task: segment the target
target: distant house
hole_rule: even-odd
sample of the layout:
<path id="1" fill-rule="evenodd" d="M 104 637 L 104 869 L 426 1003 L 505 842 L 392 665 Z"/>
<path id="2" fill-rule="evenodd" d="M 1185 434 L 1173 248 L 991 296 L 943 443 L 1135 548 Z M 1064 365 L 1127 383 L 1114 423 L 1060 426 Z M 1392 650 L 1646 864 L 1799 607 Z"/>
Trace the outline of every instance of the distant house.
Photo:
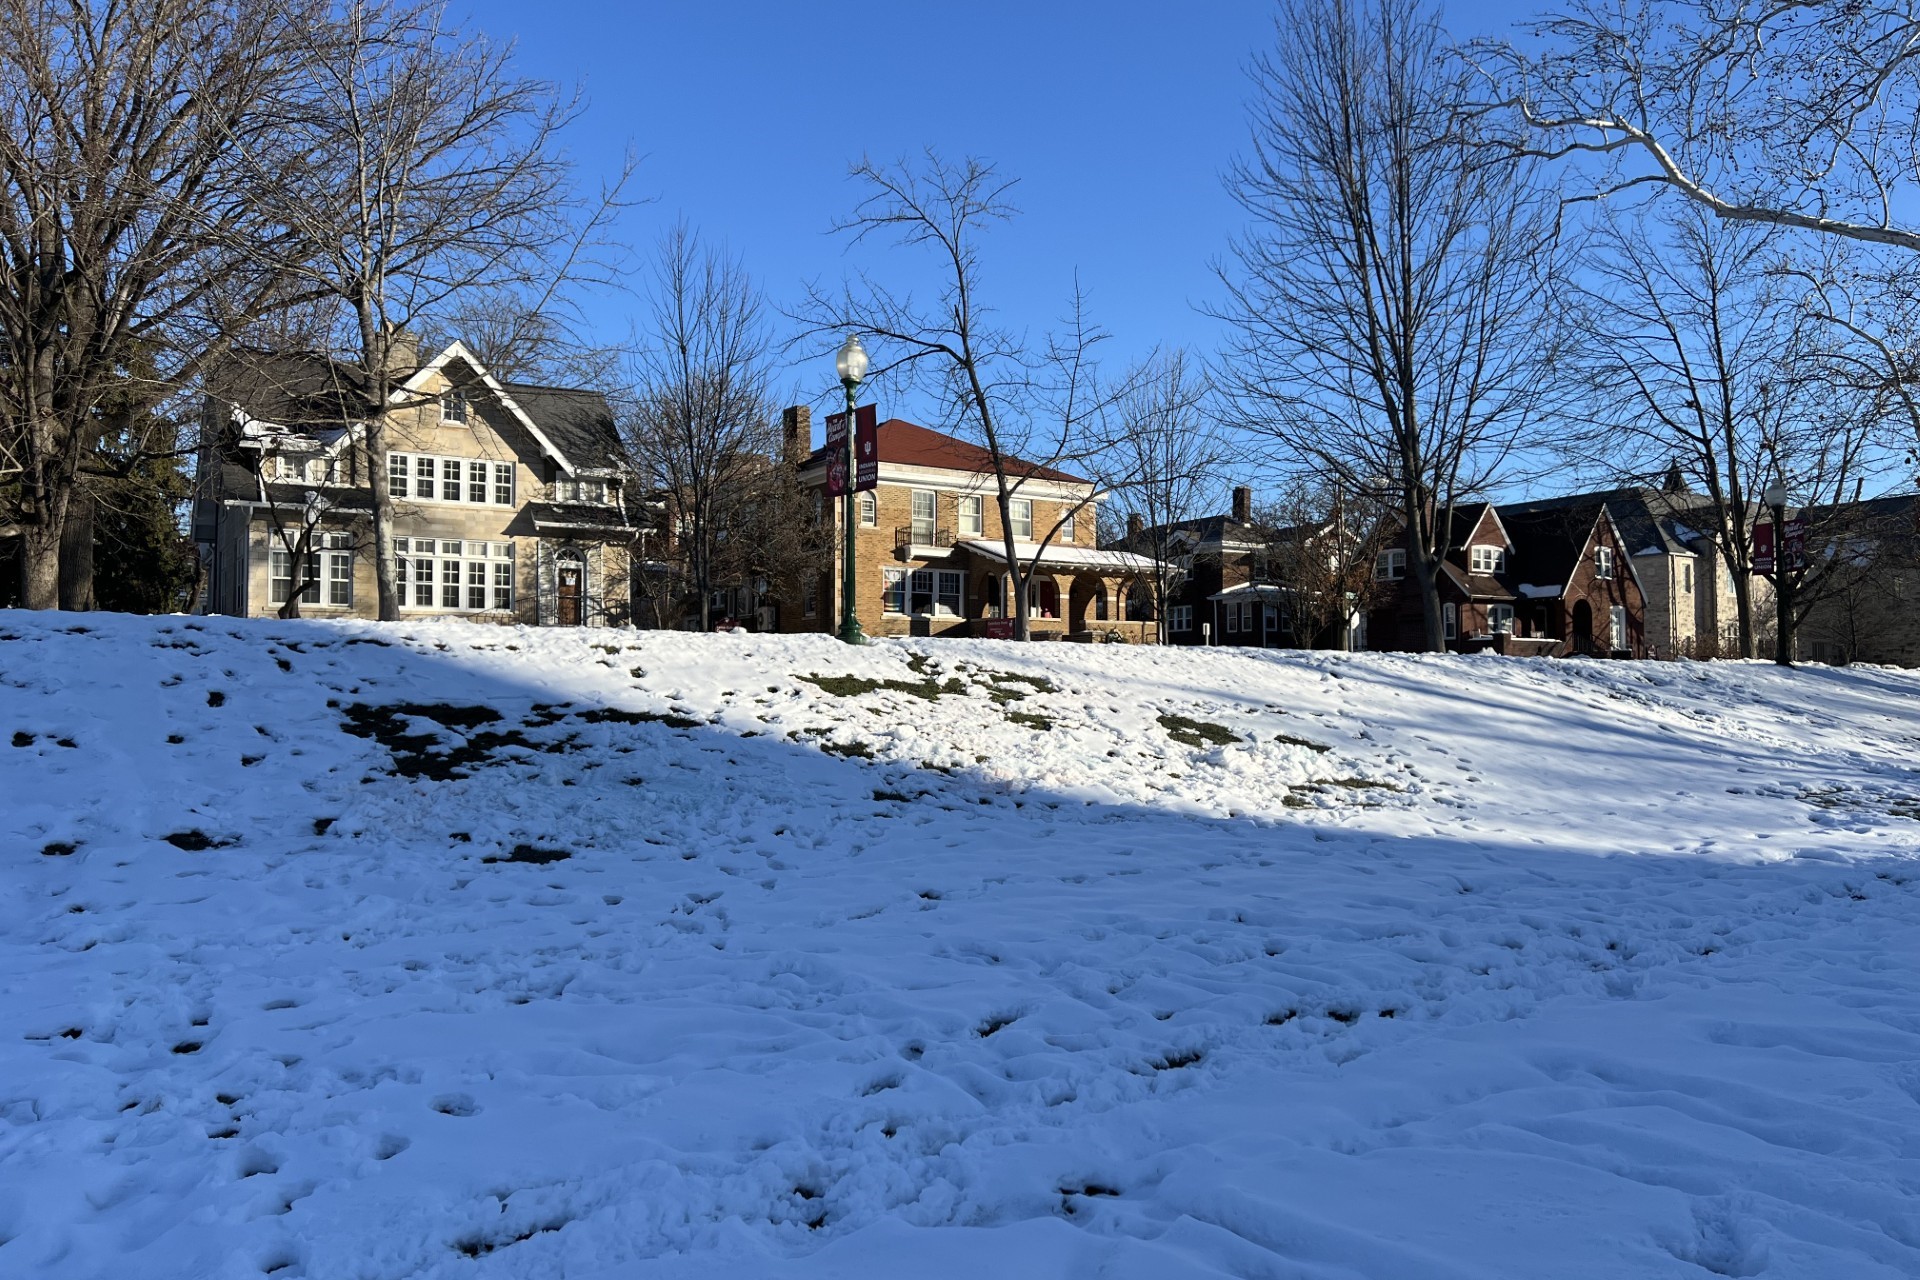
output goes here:
<path id="1" fill-rule="evenodd" d="M 1306 647 L 1332 643 L 1339 635 L 1310 634 L 1315 628 L 1302 622 L 1297 583 L 1286 582 L 1286 561 L 1299 542 L 1326 536 L 1327 527 L 1267 528 L 1254 519 L 1251 487 L 1234 487 L 1229 512 L 1150 527 L 1134 517 L 1124 535 L 1108 545 L 1154 559 L 1167 597 L 1166 641 L 1171 644 L 1252 647 Z"/>
<path id="2" fill-rule="evenodd" d="M 1036 566 L 1025 602 L 1013 601 L 992 457 L 982 446 L 895 418 L 877 425 L 878 488 L 857 498 L 855 612 L 867 634 L 982 636 L 993 620 L 1010 619 L 1015 608 L 1026 608 L 1030 632 L 1035 638 L 1153 640 L 1156 630 L 1149 579 L 1154 563 L 1143 556 L 1097 548 L 1095 531 L 1100 495 L 1090 480 L 1045 466 L 1009 459 L 1006 470 L 1019 484 L 1009 510 L 1019 563 Z M 782 602 L 778 625 L 783 632 L 835 631 L 839 622 L 840 567 L 837 561 L 793 602 Z M 822 518 L 832 519 L 838 501 L 826 498 L 827 451 L 810 449 L 810 412 L 801 406 L 784 415 L 786 447 L 802 487 L 816 494 Z"/>
<path id="3" fill-rule="evenodd" d="M 275 616 L 294 598 L 306 616 L 377 616 L 365 422 L 384 415 L 402 614 L 549 625 L 622 626 L 630 619 L 628 548 L 635 535 L 622 508 L 621 450 L 607 402 L 595 391 L 498 382 L 465 346 L 457 342 L 424 363 L 402 347 L 391 403 L 369 404 L 360 372 L 320 354 L 244 351 L 215 371 L 208 391 L 192 533 L 207 569 L 206 610 L 236 616 Z"/>
<path id="4" fill-rule="evenodd" d="M 1797 634 L 1799 656 L 1836 665 L 1858 662 L 1920 667 L 1920 495 L 1902 495 L 1810 509 L 1806 514 L 1810 522 L 1809 557 L 1819 578 L 1811 586 Z"/>
<path id="5" fill-rule="evenodd" d="M 1503 514 L 1545 515 L 1604 504 L 1629 553 L 1646 601 L 1644 633 L 1648 657 L 1709 657 L 1739 654 L 1739 623 L 1732 565 L 1708 531 L 1713 525 L 1710 498 L 1688 491 L 1676 471 L 1662 488 L 1632 487 L 1502 505 Z M 1771 587 L 1764 579 L 1755 578 L 1749 583 L 1755 619 L 1764 629 L 1773 609 Z"/>
<path id="6" fill-rule="evenodd" d="M 1645 657 L 1645 596 L 1621 535 L 1603 502 L 1590 501 L 1539 512 L 1480 503 L 1455 509 L 1438 583 L 1446 648 L 1458 652 L 1490 651 L 1516 655 Z M 1363 647 L 1381 650 L 1418 650 L 1426 648 L 1425 614 L 1409 565 L 1413 551 L 1405 534 L 1383 533 L 1374 566 L 1379 596 L 1366 621 Z"/>

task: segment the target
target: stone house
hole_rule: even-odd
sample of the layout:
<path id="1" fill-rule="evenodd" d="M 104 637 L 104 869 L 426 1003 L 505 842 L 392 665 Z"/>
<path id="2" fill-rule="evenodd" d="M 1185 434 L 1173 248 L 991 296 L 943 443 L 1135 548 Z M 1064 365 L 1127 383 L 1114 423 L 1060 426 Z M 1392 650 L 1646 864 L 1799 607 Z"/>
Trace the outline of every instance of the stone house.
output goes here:
<path id="1" fill-rule="evenodd" d="M 1595 501 L 1537 513 L 1480 503 L 1455 508 L 1438 586 L 1446 647 L 1455 652 L 1489 651 L 1520 656 L 1645 656 L 1645 596 L 1626 546 L 1604 503 Z M 1366 617 L 1364 647 L 1378 650 L 1424 649 L 1424 613 L 1408 564 L 1411 553 L 1405 533 L 1382 535 L 1374 564 L 1379 598 Z"/>
<path id="2" fill-rule="evenodd" d="M 1836 665 L 1861 662 L 1920 667 L 1920 495 L 1899 495 L 1812 509 L 1806 513 L 1810 522 L 1809 555 L 1818 578 L 1811 585 L 1796 636 L 1799 656 Z"/>
<path id="3" fill-rule="evenodd" d="M 379 412 L 384 420 L 403 617 L 445 616 L 540 625 L 625 626 L 630 618 L 629 558 L 634 532 L 622 508 L 621 446 L 605 399 L 594 391 L 500 382 L 458 341 L 423 363 L 405 346 L 396 349 L 396 387 L 387 406 L 368 404 L 359 371 L 320 354 L 242 351 L 215 371 L 203 402 L 203 439 L 192 531 L 206 567 L 205 611 L 236 616 L 275 617 L 294 595 L 303 616 L 375 617 L 377 608 L 364 423 Z"/>
<path id="4" fill-rule="evenodd" d="M 1014 609 L 991 456 L 978 445 L 896 418 L 877 425 L 878 487 L 856 497 L 856 615 L 868 635 L 985 636 Z M 1113 639 L 1150 643 L 1155 637 L 1149 558 L 1095 546 L 1099 495 L 1092 481 L 1052 468 L 1013 460 L 1007 467 L 1017 484 L 1011 512 L 1017 559 L 1036 568 L 1026 604 L 1030 634 L 1037 639 Z M 778 629 L 789 633 L 838 630 L 842 538 L 835 537 L 834 564 L 778 610 Z M 802 488 L 815 494 L 819 516 L 840 530 L 839 500 L 825 496 L 826 450 L 811 448 L 811 411 L 797 406 L 783 415 L 784 446 Z"/>

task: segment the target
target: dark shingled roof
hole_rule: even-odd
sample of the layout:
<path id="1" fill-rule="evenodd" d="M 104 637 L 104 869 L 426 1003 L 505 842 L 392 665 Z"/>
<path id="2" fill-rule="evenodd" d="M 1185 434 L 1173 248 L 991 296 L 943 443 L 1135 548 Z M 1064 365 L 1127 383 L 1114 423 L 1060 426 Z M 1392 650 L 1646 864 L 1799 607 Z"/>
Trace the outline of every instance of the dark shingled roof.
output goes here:
<path id="1" fill-rule="evenodd" d="M 247 349 L 236 352 L 209 375 L 208 392 L 218 399 L 238 406 L 252 418 L 306 432 L 320 431 L 367 419 L 372 410 L 365 391 L 363 374 L 351 366 L 314 352 L 271 352 Z M 623 463 L 624 454 L 609 404 L 601 392 L 508 382 L 502 388 L 573 466 L 590 470 L 616 469 Z"/>
<path id="2" fill-rule="evenodd" d="M 1702 494 L 1645 487 L 1631 487 L 1508 504 L 1499 507 L 1503 520 L 1510 513 L 1525 515 L 1562 511 L 1602 502 L 1612 516 L 1627 555 L 1637 555 L 1651 550 L 1664 554 L 1694 554 L 1697 540 L 1686 535 L 1707 527 L 1709 517 L 1694 514 L 1711 501 Z"/>
<path id="3" fill-rule="evenodd" d="M 632 527 L 623 512 L 617 508 L 590 504 L 569 504 L 537 502 L 525 505 L 524 514 L 537 525 L 591 529 L 626 530 Z"/>
<path id="4" fill-rule="evenodd" d="M 1524 511 L 1500 507 L 1498 511 L 1516 547 L 1507 575 L 1521 585 L 1564 587 L 1579 563 L 1585 545 L 1606 504 L 1597 499 L 1556 503 L 1544 510 Z"/>
<path id="5" fill-rule="evenodd" d="M 591 470 L 617 469 L 624 463 L 624 453 L 610 405 L 602 393 L 590 390 L 549 387 L 507 382 L 502 387 L 575 467 Z"/>

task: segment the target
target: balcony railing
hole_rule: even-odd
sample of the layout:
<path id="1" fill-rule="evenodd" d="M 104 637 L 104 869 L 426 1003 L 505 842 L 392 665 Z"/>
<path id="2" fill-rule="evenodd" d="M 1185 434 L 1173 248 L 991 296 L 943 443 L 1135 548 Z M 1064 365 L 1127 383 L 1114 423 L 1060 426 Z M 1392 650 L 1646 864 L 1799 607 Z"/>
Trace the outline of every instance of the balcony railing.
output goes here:
<path id="1" fill-rule="evenodd" d="M 896 528 L 896 550 L 905 552 L 911 548 L 926 547 L 951 548 L 955 542 L 955 531 L 950 528 L 941 528 L 930 524 L 916 523 Z"/>

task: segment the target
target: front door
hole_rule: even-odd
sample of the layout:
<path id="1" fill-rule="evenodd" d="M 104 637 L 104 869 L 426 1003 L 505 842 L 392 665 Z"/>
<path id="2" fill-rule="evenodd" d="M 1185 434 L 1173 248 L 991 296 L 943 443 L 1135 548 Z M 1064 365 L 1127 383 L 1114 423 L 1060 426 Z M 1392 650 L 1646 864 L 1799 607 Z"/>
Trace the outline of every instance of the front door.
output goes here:
<path id="1" fill-rule="evenodd" d="M 581 609 L 583 566 L 579 561 L 563 560 L 558 563 L 557 622 L 560 626 L 578 626 L 581 622 Z"/>

